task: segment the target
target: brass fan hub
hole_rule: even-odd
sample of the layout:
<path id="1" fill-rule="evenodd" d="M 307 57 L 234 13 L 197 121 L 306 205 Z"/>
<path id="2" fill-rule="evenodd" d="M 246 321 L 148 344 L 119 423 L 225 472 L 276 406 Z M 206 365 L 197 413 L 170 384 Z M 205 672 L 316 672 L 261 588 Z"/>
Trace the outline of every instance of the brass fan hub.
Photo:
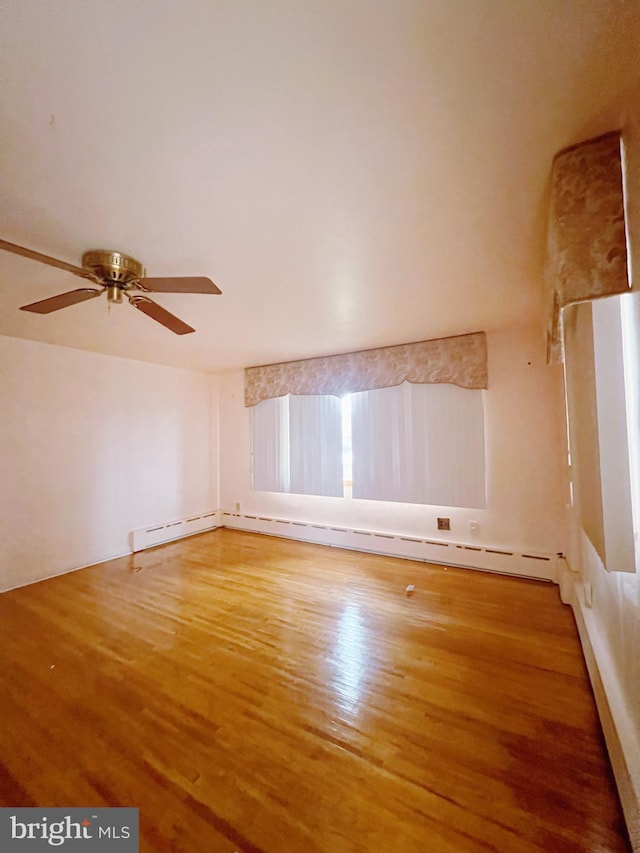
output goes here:
<path id="1" fill-rule="evenodd" d="M 92 270 L 106 285 L 112 282 L 117 286 L 124 287 L 130 283 L 145 276 L 145 269 L 139 261 L 123 253 L 107 250 L 91 250 L 84 253 L 82 257 L 82 266 Z"/>

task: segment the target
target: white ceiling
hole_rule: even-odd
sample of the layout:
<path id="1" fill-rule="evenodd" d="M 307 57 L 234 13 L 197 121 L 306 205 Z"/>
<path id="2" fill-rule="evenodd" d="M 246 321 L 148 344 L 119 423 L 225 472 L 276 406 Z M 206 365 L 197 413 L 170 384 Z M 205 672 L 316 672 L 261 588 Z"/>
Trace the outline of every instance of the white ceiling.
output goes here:
<path id="1" fill-rule="evenodd" d="M 0 333 L 138 359 L 214 371 L 486 329 L 492 331 L 539 322 L 545 194 L 551 157 L 560 147 L 614 128 L 624 118 L 619 109 L 635 79 L 640 41 L 640 9 L 637 0 L 165 0 L 0 0 L 0 236 L 77 264 L 86 248 L 114 248 L 140 258 L 150 275 L 208 275 L 222 288 L 223 296 L 163 295 L 153 298 L 198 329 L 196 334 L 179 338 L 126 305 L 110 308 L 103 298 L 43 317 L 18 311 L 20 305 L 83 285 L 77 278 L 0 251 Z"/>

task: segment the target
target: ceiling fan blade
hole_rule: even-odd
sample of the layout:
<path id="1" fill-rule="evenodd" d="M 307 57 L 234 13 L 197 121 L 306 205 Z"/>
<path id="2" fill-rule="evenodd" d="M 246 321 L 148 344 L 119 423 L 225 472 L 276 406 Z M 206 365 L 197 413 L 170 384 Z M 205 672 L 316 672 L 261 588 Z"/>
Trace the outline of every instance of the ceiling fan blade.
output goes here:
<path id="1" fill-rule="evenodd" d="M 96 297 L 101 295 L 104 291 L 90 288 L 82 288 L 61 294 L 20 307 L 21 310 L 39 314 L 47 314 L 73 305 Z"/>
<path id="2" fill-rule="evenodd" d="M 131 296 L 129 301 L 133 306 L 161 324 L 176 334 L 181 335 L 195 332 L 195 329 L 190 326 L 168 311 L 156 303 L 143 296 Z"/>
<path id="3" fill-rule="evenodd" d="M 144 289 L 152 292 L 185 293 L 221 294 L 220 290 L 208 277 L 153 277 L 138 279 L 138 284 Z"/>
<path id="4" fill-rule="evenodd" d="M 0 249 L 61 269 L 81 277 L 94 281 L 98 281 L 98 279 L 92 271 L 57 259 L 39 252 L 12 243 L 0 238 Z"/>

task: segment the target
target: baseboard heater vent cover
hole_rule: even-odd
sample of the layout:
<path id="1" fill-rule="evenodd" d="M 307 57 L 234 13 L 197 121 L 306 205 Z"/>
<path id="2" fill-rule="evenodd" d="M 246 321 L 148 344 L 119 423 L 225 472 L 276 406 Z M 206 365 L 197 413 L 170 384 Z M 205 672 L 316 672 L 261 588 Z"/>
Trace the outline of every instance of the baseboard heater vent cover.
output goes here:
<path id="1" fill-rule="evenodd" d="M 557 582 L 557 555 L 468 543 L 449 542 L 418 538 L 381 531 L 346 528 L 272 517 L 247 515 L 224 510 L 221 515 L 221 524 L 225 527 L 327 545 L 447 565 Z"/>
<path id="2" fill-rule="evenodd" d="M 193 515 L 186 518 L 144 528 L 132 531 L 131 536 L 131 551 L 136 552 L 170 541 L 188 536 L 208 530 L 214 529 L 219 526 L 219 511 L 211 511 L 198 515 Z"/>

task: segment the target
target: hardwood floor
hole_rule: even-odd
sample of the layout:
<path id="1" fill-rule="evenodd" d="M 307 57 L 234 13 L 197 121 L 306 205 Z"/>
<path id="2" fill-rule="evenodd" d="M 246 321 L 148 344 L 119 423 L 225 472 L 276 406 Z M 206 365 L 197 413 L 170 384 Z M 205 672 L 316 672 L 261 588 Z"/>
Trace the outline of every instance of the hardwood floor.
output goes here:
<path id="1" fill-rule="evenodd" d="M 629 848 L 572 617 L 551 585 L 286 541 L 225 529 L 0 595 L 1 646 L 0 805 L 139 806 L 142 851 L 277 853 L 413 853 L 625 851 Z"/>

